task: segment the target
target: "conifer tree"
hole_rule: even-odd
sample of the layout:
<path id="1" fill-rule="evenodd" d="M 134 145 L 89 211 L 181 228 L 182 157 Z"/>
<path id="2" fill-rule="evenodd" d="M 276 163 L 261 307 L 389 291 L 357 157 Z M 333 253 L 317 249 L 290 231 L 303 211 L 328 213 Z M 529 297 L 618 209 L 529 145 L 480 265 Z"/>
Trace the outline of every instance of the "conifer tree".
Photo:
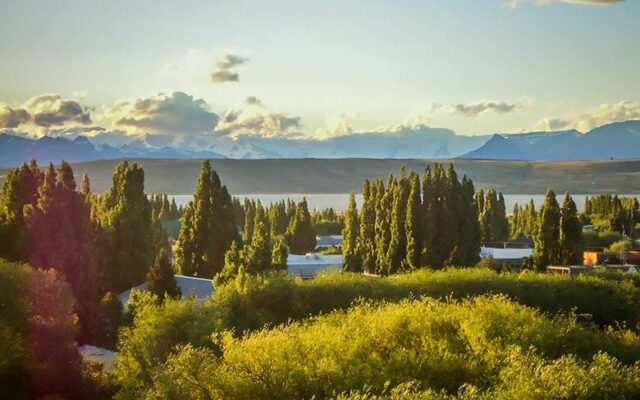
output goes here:
<path id="1" fill-rule="evenodd" d="M 360 215 L 358 239 L 356 251 L 362 263 L 362 267 L 365 272 L 374 273 L 376 268 L 376 249 L 375 234 L 376 214 L 375 207 L 377 200 L 376 191 L 376 187 L 371 185 L 369 181 L 365 179 L 363 185 L 362 194 L 363 198 L 362 211 Z"/>
<path id="2" fill-rule="evenodd" d="M 106 257 L 104 269 L 107 280 L 107 289 L 118 293 L 139 284 L 145 280 L 146 274 L 157 250 L 153 235 L 151 203 L 144 192 L 144 170 L 136 164 L 130 165 L 125 160 L 115 168 L 113 176 L 113 186 L 101 199 L 101 209 L 100 224 L 105 232 L 104 236 L 106 249 L 102 252 Z"/>
<path id="3" fill-rule="evenodd" d="M 390 189 L 392 197 L 391 204 L 392 205 L 390 219 L 390 238 L 387 259 L 388 257 L 389 264 L 387 273 L 397 273 L 400 269 L 406 257 L 406 215 L 407 213 L 406 208 L 409 195 L 409 184 L 403 167 L 400 172 L 399 180 L 394 181 L 393 189 Z"/>
<path id="4" fill-rule="evenodd" d="M 244 265 L 249 273 L 255 274 L 262 273 L 270 269 L 271 263 L 271 250 L 266 228 L 262 221 L 257 221 L 255 226 L 251 244 L 245 246 L 244 253 Z"/>
<path id="5" fill-rule="evenodd" d="M 256 203 L 248 198 L 245 198 L 244 206 L 245 216 L 245 222 L 243 231 L 244 233 L 244 239 L 245 243 L 250 244 L 253 233 L 256 216 Z"/>
<path id="6" fill-rule="evenodd" d="M 174 297 L 179 297 L 181 293 L 174 275 L 175 274 L 168 255 L 165 249 L 161 249 L 155 259 L 153 264 L 147 274 L 146 279 L 149 291 L 157 295 L 160 300 L 164 300 L 165 296 Z"/>
<path id="7" fill-rule="evenodd" d="M 233 279 L 237 276 L 239 270 L 242 265 L 242 252 L 239 248 L 236 241 L 234 241 L 231 246 L 229 250 L 225 254 L 225 263 L 222 271 L 214 276 L 213 280 L 214 286 L 219 286 Z"/>
<path id="8" fill-rule="evenodd" d="M 560 212 L 558 202 L 557 204 L 555 193 L 550 189 L 545 196 L 545 200 L 538 214 L 537 223 L 534 239 L 534 255 L 536 266 L 539 271 L 544 271 L 548 265 L 558 264 L 561 260 L 559 243 L 560 235 Z"/>
<path id="9" fill-rule="evenodd" d="M 90 181 L 88 175 L 85 173 L 82 178 L 80 189 L 80 193 L 84 196 L 87 196 L 91 194 Z"/>
<path id="10" fill-rule="evenodd" d="M 388 250 L 391 236 L 390 227 L 391 208 L 393 196 L 392 191 L 389 186 L 393 187 L 393 184 L 388 186 L 386 190 L 382 181 L 376 181 L 378 193 L 378 200 L 376 203 L 376 219 L 375 228 L 376 250 L 377 259 L 376 264 L 376 272 L 380 274 L 387 274 L 390 268 L 390 263 L 388 257 Z"/>
<path id="11" fill-rule="evenodd" d="M 355 192 L 350 192 L 349 201 L 347 209 L 345 213 L 345 224 L 342 233 L 343 238 L 342 242 L 343 270 L 349 272 L 362 272 L 362 264 L 357 251 L 357 242 L 359 230 L 359 223 L 357 209 L 355 199 Z"/>
<path id="12" fill-rule="evenodd" d="M 480 227 L 478 221 L 478 215 L 477 204 L 474 197 L 475 193 L 475 189 L 472 180 L 465 174 L 462 180 L 460 198 L 461 205 L 460 206 L 461 217 L 459 221 L 458 245 L 460 250 L 460 263 L 464 266 L 471 266 L 476 264 L 480 259 L 479 255 L 480 251 L 481 236 Z"/>
<path id="13" fill-rule="evenodd" d="M 296 254 L 304 254 L 313 251 L 316 245 L 316 238 L 311 221 L 311 217 L 309 213 L 306 198 L 303 199 L 295 208 L 295 214 L 291 220 L 290 224 L 287 231 L 287 242 L 291 253 Z"/>
<path id="14" fill-rule="evenodd" d="M 560 262 L 564 265 L 569 265 L 582 264 L 583 259 L 582 236 L 582 225 L 578 219 L 577 214 L 577 208 L 575 203 L 567 191 L 565 195 L 560 213 Z"/>
<path id="15" fill-rule="evenodd" d="M 183 216 L 176 254 L 176 269 L 182 274 L 208 277 L 212 277 L 223 269 L 224 263 L 224 255 L 233 241 L 238 239 L 231 199 L 226 187 L 222 185 L 216 172 L 212 170 L 208 161 L 204 161 L 202 165 L 192 202 L 187 206 Z"/>
<path id="16" fill-rule="evenodd" d="M 272 250 L 271 259 L 271 264 L 270 269 L 278 271 L 286 271 L 287 267 L 288 249 L 285 240 L 281 235 L 275 242 Z"/>
<path id="17" fill-rule="evenodd" d="M 422 204 L 420 182 L 418 175 L 412 171 L 409 177 L 409 181 L 410 189 L 407 206 L 405 222 L 406 230 L 406 256 L 404 269 L 408 270 L 415 269 L 419 267 L 423 244 L 422 225 L 424 218 L 422 214 L 423 205 Z"/>
<path id="18" fill-rule="evenodd" d="M 170 218 L 171 220 L 175 220 L 180 219 L 180 214 L 174 197 L 173 199 L 172 197 L 170 212 Z"/>

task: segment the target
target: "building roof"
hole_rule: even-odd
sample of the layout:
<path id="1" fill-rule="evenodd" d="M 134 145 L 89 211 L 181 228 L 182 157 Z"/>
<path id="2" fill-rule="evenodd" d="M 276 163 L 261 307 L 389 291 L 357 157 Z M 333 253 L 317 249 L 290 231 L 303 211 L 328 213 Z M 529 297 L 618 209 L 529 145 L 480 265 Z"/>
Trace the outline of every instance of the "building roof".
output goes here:
<path id="1" fill-rule="evenodd" d="M 326 236 L 317 236 L 316 241 L 316 246 L 319 247 L 325 247 L 340 246 L 342 243 L 342 236 L 340 235 L 330 235 Z"/>
<path id="2" fill-rule="evenodd" d="M 305 278 L 311 278 L 321 272 L 336 270 L 340 270 L 342 266 L 342 255 L 325 255 L 314 253 L 309 253 L 305 255 L 301 255 L 289 254 L 287 261 L 287 268 L 289 275 L 298 276 Z"/>
<path id="3" fill-rule="evenodd" d="M 496 248 L 486 247 L 482 246 L 480 252 L 480 257 L 492 257 L 497 260 L 506 260 L 521 259 L 526 257 L 530 257 L 533 253 L 533 249 L 527 248 Z"/>
<path id="4" fill-rule="evenodd" d="M 176 274 L 175 276 L 177 284 L 183 296 L 195 295 L 196 299 L 203 300 L 208 297 L 213 293 L 214 289 L 212 280 L 203 278 L 180 275 Z M 118 298 L 122 304 L 126 304 L 128 301 L 132 290 L 134 289 L 142 291 L 148 290 L 148 285 L 146 282 L 142 284 L 126 291 L 118 295 Z"/>

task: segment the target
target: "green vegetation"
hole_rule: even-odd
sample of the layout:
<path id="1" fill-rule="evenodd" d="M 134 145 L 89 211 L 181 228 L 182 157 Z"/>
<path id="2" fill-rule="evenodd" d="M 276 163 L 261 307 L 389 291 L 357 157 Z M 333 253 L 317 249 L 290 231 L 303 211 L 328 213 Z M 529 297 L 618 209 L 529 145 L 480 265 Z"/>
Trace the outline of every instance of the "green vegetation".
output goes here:
<path id="1" fill-rule="evenodd" d="M 344 270 L 355 272 L 365 271 L 369 273 L 388 275 L 415 269 L 425 265 L 437 268 L 447 265 L 471 266 L 477 263 L 480 246 L 480 230 L 473 183 L 465 175 L 460 182 L 452 165 L 445 170 L 440 164 L 435 164 L 432 171 L 430 166 L 426 167 L 421 186 L 419 175 L 412 171 L 407 175 L 402 167 L 398 178 L 390 174 L 386 186 L 380 177 L 372 183 L 365 179 L 363 186 L 364 193 L 361 218 L 359 219 L 352 194 L 345 218 L 345 228 L 343 232 Z M 508 227 L 502 204 L 503 226 Z"/>
<path id="2" fill-rule="evenodd" d="M 132 327 L 123 329 L 121 337 L 117 374 L 127 396 L 139 397 L 155 385 L 153 377 L 165 372 L 165 361 L 178 353 L 182 346 L 188 345 L 220 353 L 219 343 L 210 340 L 225 331 L 232 331 L 237 338 L 246 337 L 247 333 L 293 321 L 303 321 L 310 317 L 346 309 L 359 299 L 394 302 L 401 302 L 407 298 L 425 296 L 441 300 L 470 298 L 490 293 L 506 295 L 518 303 L 536 308 L 550 314 L 575 312 L 564 329 L 578 329 L 599 337 L 591 323 L 603 327 L 620 325 L 634 327 L 640 322 L 640 289 L 632 281 L 616 276 L 581 276 L 575 279 L 561 276 L 532 273 L 498 273 L 483 269 L 450 269 L 441 271 L 420 270 L 409 274 L 380 278 L 368 277 L 356 274 L 331 274 L 307 281 L 295 279 L 281 275 L 253 276 L 242 274 L 226 285 L 219 287 L 208 302 L 200 303 L 192 299 L 168 300 L 162 305 L 146 300 L 140 301 Z M 576 354 L 586 361 L 599 350 L 612 351 L 598 341 L 585 338 L 573 346 L 593 346 L 592 350 Z M 544 339 L 546 332 L 530 333 L 546 343 L 542 352 L 556 352 L 563 348 L 565 342 L 556 340 L 555 336 Z M 347 335 L 345 340 L 369 341 L 382 335 L 392 337 L 387 330 L 377 331 L 376 325 L 371 325 L 366 335 Z M 247 357 L 258 357 L 274 350 L 271 342 Z M 636 352 L 625 355 L 621 352 L 612 354 L 627 363 L 637 359 Z M 316 331 L 318 341 L 332 340 L 333 332 L 322 335 Z M 495 334 L 506 340 L 517 332 Z M 396 379 L 395 371 L 390 373 L 385 380 Z M 356 380 L 350 388 L 363 389 Z M 418 323 L 423 317 L 417 316 L 410 319 Z M 188 373 L 176 367 L 175 373 Z M 346 358 L 350 353 L 346 347 L 343 351 Z M 440 336 L 449 331 L 443 326 Z M 291 360 L 291 368 L 297 368 L 296 363 Z M 520 311 L 509 318 L 518 318 Z M 511 304 L 514 310 L 524 310 Z M 635 338 L 635 334 L 628 333 L 629 338 Z M 269 335 L 267 331 L 256 335 Z M 571 354 L 572 349 L 561 354 Z M 403 341 L 401 334 L 396 340 Z"/>
<path id="3" fill-rule="evenodd" d="M 168 255 L 164 249 L 161 249 L 155 259 L 155 260 L 148 273 L 146 279 L 149 291 L 157 296 L 161 301 L 167 296 L 172 297 L 177 297 L 181 295 L 181 293 L 174 276 L 175 273 L 173 269 Z"/>

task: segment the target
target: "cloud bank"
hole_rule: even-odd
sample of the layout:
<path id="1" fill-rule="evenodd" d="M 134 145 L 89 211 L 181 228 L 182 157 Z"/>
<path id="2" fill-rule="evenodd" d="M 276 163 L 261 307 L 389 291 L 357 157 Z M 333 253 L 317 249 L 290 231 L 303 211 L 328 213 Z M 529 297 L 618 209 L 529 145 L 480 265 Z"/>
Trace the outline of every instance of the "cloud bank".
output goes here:
<path id="1" fill-rule="evenodd" d="M 234 135 L 244 134 L 259 135 L 269 137 L 293 135 L 297 133 L 302 126 L 300 121 L 300 117 L 295 117 L 280 113 L 276 113 L 269 111 L 261 100 L 255 97 L 247 97 L 241 106 L 230 110 L 222 117 L 215 129 L 216 133 Z"/>
<path id="2" fill-rule="evenodd" d="M 70 125 L 86 125 L 91 123 L 90 108 L 82 105 L 78 101 L 71 99 L 64 99 L 60 95 L 50 94 L 45 94 L 31 98 L 19 106 L 13 107 L 4 103 L 0 103 L 0 129 L 22 127 L 29 130 L 45 133 L 51 128 Z"/>
<path id="3" fill-rule="evenodd" d="M 618 103 L 608 104 L 603 104 L 599 106 L 591 108 L 579 113 L 567 116 L 563 118 L 545 118 L 541 120 L 532 127 L 532 131 L 541 131 L 564 130 L 575 129 L 582 132 L 586 132 L 596 127 L 614 122 L 619 122 L 629 120 L 640 119 L 640 101 L 623 101 Z"/>
<path id="4" fill-rule="evenodd" d="M 105 112 L 104 118 L 111 120 L 114 127 L 133 133 L 161 133 L 177 135 L 193 135 L 211 131 L 218 124 L 219 116 L 209 110 L 205 101 L 201 99 L 196 99 L 192 96 L 182 92 L 175 92 L 169 95 L 162 93 L 151 97 L 120 101 Z"/>
<path id="5" fill-rule="evenodd" d="M 237 68 L 243 66 L 249 61 L 248 57 L 235 50 L 231 51 L 196 49 L 190 49 L 185 55 L 169 63 L 163 67 L 163 75 L 177 79 L 181 79 L 201 81 L 208 81 L 215 84 L 231 82 L 239 82 L 239 75 Z"/>
<path id="6" fill-rule="evenodd" d="M 474 117 L 492 112 L 498 114 L 508 113 L 514 111 L 519 107 L 516 103 L 512 103 L 491 101 L 482 101 L 468 104 L 462 104 L 460 103 L 451 105 L 452 112 L 467 117 Z"/>

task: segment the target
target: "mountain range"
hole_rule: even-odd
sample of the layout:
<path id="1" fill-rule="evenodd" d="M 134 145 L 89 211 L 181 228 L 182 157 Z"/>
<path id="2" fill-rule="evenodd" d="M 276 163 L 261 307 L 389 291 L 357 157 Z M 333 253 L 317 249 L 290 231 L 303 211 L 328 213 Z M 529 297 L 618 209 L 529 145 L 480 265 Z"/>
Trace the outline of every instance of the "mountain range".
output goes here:
<path id="1" fill-rule="evenodd" d="M 42 164 L 50 162 L 56 163 L 63 159 L 72 162 L 126 158 L 222 159 L 333 158 L 423 159 L 446 158 L 547 161 L 574 160 L 632 159 L 640 157 L 640 120 L 631 120 L 601 126 L 585 133 L 574 130 L 549 132 L 513 133 L 468 136 L 456 134 L 453 130 L 423 126 L 403 127 L 391 131 L 356 133 L 328 138 L 268 137 L 253 135 L 243 135 L 236 137 L 221 135 L 178 136 L 158 135 L 99 135 L 88 138 L 80 134 L 54 137 L 31 138 L 14 131 L 0 132 L 0 167 L 12 167 L 34 158 Z"/>

